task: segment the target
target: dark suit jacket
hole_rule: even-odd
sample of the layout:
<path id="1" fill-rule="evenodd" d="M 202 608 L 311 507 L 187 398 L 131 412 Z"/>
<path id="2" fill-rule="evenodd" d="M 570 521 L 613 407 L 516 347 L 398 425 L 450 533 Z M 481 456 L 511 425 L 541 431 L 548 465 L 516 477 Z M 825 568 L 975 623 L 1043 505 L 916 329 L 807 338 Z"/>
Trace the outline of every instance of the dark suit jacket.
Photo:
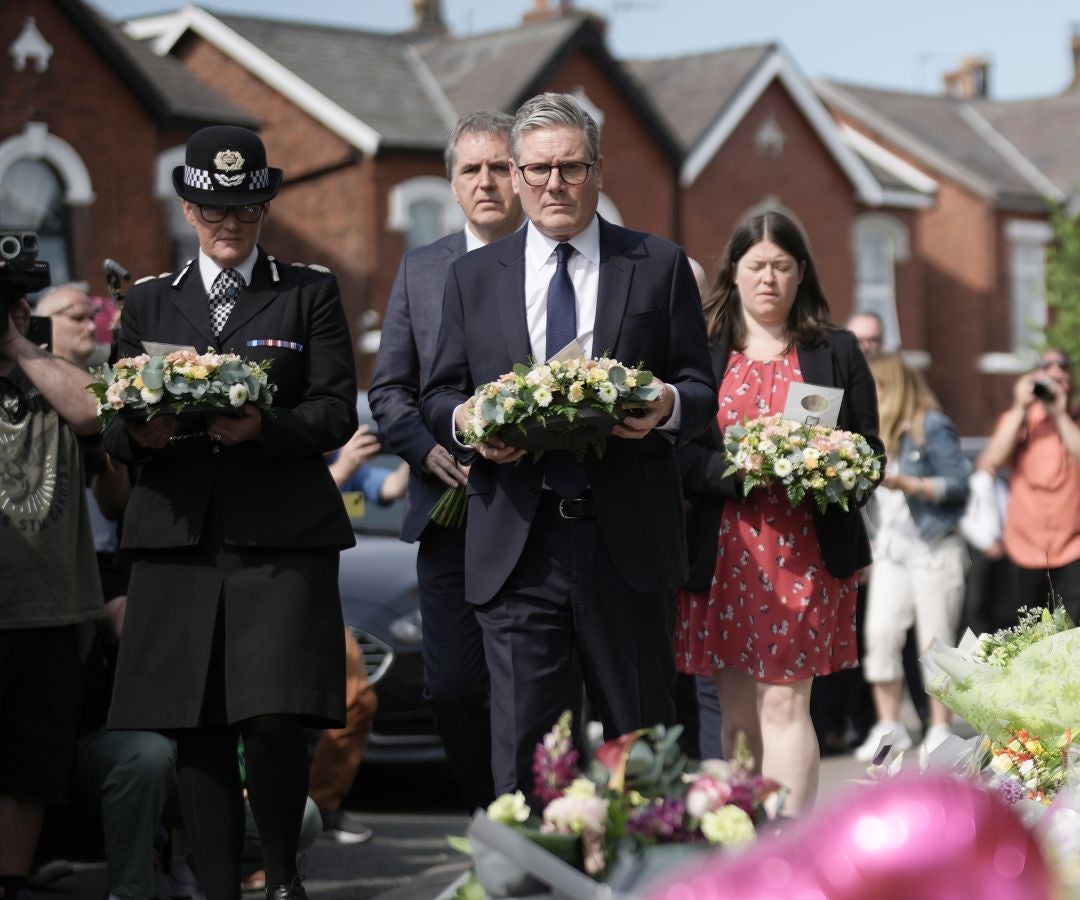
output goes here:
<path id="1" fill-rule="evenodd" d="M 685 586 L 688 590 L 700 592 L 708 589 L 715 570 L 718 534 L 724 503 L 743 499 L 741 487 L 733 476 L 723 477 L 726 466 L 720 429 L 714 419 L 707 431 L 679 450 L 679 463 L 690 508 L 687 524 L 691 572 Z M 830 328 L 824 340 L 815 346 L 796 348 L 804 382 L 843 388 L 845 392 L 838 418 L 838 427 L 862 434 L 878 454 L 884 455 L 884 447 L 879 437 L 876 391 L 869 369 L 853 335 L 848 331 Z M 855 507 L 847 514 L 837 507 L 830 507 L 825 515 L 815 512 L 817 537 L 826 567 L 834 577 L 845 578 L 871 562 L 870 545 L 861 513 Z M 709 350 L 717 383 L 722 382 L 730 353 L 730 341 L 726 336 Z"/>
<path id="2" fill-rule="evenodd" d="M 213 500 L 222 513 L 223 537 L 228 544 L 268 547 L 345 547 L 354 545 L 353 531 L 322 454 L 343 445 L 357 428 L 354 356 L 335 277 L 327 273 L 271 261 L 260 248 L 251 284 L 242 291 L 218 341 L 212 337 L 206 294 L 195 262 L 179 277 L 165 276 L 133 286 L 125 302 L 120 331 L 120 354 L 129 357 L 143 352 L 142 341 L 162 342 L 235 353 L 252 360 L 271 360 L 268 377 L 278 388 L 271 411 L 264 412 L 261 440 L 222 448 L 201 437 L 175 440 L 161 450 L 148 450 L 133 442 L 122 420 L 115 419 L 105 433 L 105 446 L 116 459 L 141 465 L 125 514 L 123 548 L 156 549 L 197 545 Z M 303 350 L 246 345 L 249 340 L 281 339 L 301 344 Z M 182 416 L 177 433 L 202 431 L 203 423 Z"/>
<path id="3" fill-rule="evenodd" d="M 463 230 L 406 253 L 400 264 L 387 307 L 374 374 L 368 397 L 380 431 L 380 440 L 386 449 L 403 457 L 411 467 L 401 538 L 409 542 L 419 539 L 430 521 L 430 512 L 447 488 L 443 482 L 423 469 L 424 460 L 437 441 L 420 417 L 419 396 L 422 378 L 431 371 L 441 319 L 444 290 L 449 266 L 466 252 L 466 239 Z"/>
<path id="4" fill-rule="evenodd" d="M 700 298 L 686 257 L 679 247 L 654 236 L 601 222 L 599 287 L 593 344 L 594 356 L 606 352 L 632 366 L 640 362 L 680 391 L 682 414 L 681 441 L 699 433 L 717 413 L 717 390 L 709 363 Z M 481 384 L 495 379 L 532 356 L 524 308 L 526 230 L 466 255 L 452 265 L 447 279 L 442 327 L 429 380 L 421 395 L 422 416 L 442 445 L 453 448 L 452 411 Z M 687 575 L 681 489 L 672 437 L 654 430 L 641 440 L 610 438 L 603 460 L 588 459 L 588 475 L 597 510 L 598 525 L 608 551 L 626 582 L 636 591 L 658 591 L 681 583 Z M 466 600 L 485 604 L 499 591 L 521 554 L 539 499 L 544 468 L 527 457 L 516 464 L 497 465 L 482 459 L 474 461 L 469 480 L 466 563 Z"/>

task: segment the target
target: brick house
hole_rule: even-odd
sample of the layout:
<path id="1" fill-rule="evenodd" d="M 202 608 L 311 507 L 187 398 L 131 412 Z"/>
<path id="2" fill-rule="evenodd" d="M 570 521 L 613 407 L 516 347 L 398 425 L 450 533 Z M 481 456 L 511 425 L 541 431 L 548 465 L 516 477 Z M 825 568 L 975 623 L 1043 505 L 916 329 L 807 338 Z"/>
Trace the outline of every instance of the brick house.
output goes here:
<path id="1" fill-rule="evenodd" d="M 328 264 L 340 277 L 364 382 L 378 341 L 378 325 L 402 251 L 462 226 L 441 162 L 444 139 L 456 116 L 479 108 L 513 109 L 541 89 L 573 92 L 602 123 L 606 161 L 601 213 L 610 219 L 676 239 L 711 270 L 734 224 L 749 212 L 772 205 L 788 211 L 807 228 L 836 321 L 861 308 L 882 314 L 890 343 L 923 368 L 964 434 L 986 433 L 1045 318 L 1042 284 L 1049 231 L 1046 202 L 1071 198 L 1080 170 L 1074 153 L 1080 93 L 1006 104 L 979 97 L 988 73 L 972 65 L 951 80 L 951 94 L 923 95 L 809 81 L 782 47 L 769 44 L 656 60 L 619 62 L 606 49 L 602 20 L 538 0 L 519 27 L 459 38 L 445 32 L 436 0 L 420 3 L 417 27 L 400 35 L 218 14 L 196 7 L 128 22 L 125 36 L 74 0 L 10 0 L 18 13 L 0 27 L 10 46 L 34 48 L 35 35 L 18 33 L 27 15 L 56 48 L 82 37 L 91 96 L 102 100 L 72 104 L 61 88 L 45 93 L 28 68 L 17 73 L 16 90 L 0 100 L 0 185 L 8 146 L 28 147 L 28 122 L 49 121 L 50 133 L 79 142 L 95 190 L 66 192 L 73 272 L 94 273 L 101 255 L 116 256 L 140 273 L 167 270 L 192 251 L 190 230 L 177 217 L 167 172 L 182 159 L 184 138 L 201 123 L 229 119 L 259 126 L 273 163 L 284 168 L 286 182 L 266 222 L 265 241 L 284 259 Z"/>
<path id="2" fill-rule="evenodd" d="M 203 86 L 175 60 L 156 56 L 79 0 L 7 0 L 0 22 L 0 46 L 5 48 L 0 110 L 0 230 L 38 230 L 42 257 L 50 262 L 54 284 L 75 277 L 89 280 L 97 294 L 106 292 L 101 264 L 107 256 L 143 271 L 163 271 L 172 264 L 167 215 L 152 199 L 170 179 L 161 162 L 168 148 L 183 144 L 190 132 L 209 123 L 234 121 L 254 126 L 254 118 Z"/>
<path id="3" fill-rule="evenodd" d="M 606 167 L 601 210 L 608 218 L 675 237 L 678 225 L 674 189 L 678 168 L 678 148 L 635 82 L 608 52 L 596 20 L 585 15 L 559 16 L 499 32 L 458 39 L 429 24 L 404 35 L 377 34 L 349 29 L 215 14 L 188 6 L 179 12 L 129 23 L 128 32 L 182 63 L 192 74 L 261 121 L 269 158 L 285 170 L 285 183 L 265 227 L 265 242 L 284 257 L 328 264 L 338 276 L 356 341 L 363 382 L 377 344 L 377 328 L 402 252 L 462 226 L 460 212 L 451 194 L 442 157 L 446 136 L 459 115 L 484 107 L 512 111 L 524 100 L 543 90 L 572 91 L 602 119 L 605 141 L 620 147 Z M 643 171 L 658 188 L 652 192 L 639 189 Z"/>

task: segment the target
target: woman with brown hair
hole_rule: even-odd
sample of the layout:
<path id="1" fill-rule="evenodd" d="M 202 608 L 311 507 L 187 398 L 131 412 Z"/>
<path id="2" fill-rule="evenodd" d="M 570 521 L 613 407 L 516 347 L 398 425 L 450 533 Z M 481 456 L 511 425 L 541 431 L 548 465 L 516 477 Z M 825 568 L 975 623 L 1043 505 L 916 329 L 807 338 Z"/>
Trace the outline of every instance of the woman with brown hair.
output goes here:
<path id="1" fill-rule="evenodd" d="M 788 786 L 787 813 L 803 812 L 814 802 L 821 759 L 808 705 L 813 677 L 858 665 L 855 634 L 855 573 L 870 562 L 870 547 L 859 511 L 833 508 L 821 515 L 809 504 L 792 509 L 782 489 L 756 489 L 746 494 L 734 476 L 725 477 L 722 429 L 750 419 L 783 411 L 790 383 L 801 382 L 844 388 L 837 426 L 862 434 L 878 452 L 876 399 L 869 371 L 853 335 L 830 324 L 828 306 L 803 234 L 789 217 L 773 212 L 750 217 L 735 230 L 724 253 L 720 270 L 704 304 L 721 409 L 715 423 L 700 439 L 680 451 L 684 486 L 691 508 L 687 525 L 693 576 L 681 593 L 676 633 L 677 661 L 682 672 L 714 676 L 723 713 L 723 747 L 730 754 L 736 734 L 744 732 L 764 774 Z"/>
<path id="2" fill-rule="evenodd" d="M 881 430 L 890 464 L 870 507 L 872 521 L 876 526 L 867 607 L 864 675 L 872 689 L 878 720 L 854 755 L 861 761 L 870 761 L 883 743 L 906 750 L 913 742 L 900 718 L 903 678 L 902 652 L 908 630 L 915 625 L 918 648 L 923 651 L 934 638 L 953 645 L 963 605 L 967 553 L 958 529 L 968 496 L 968 463 L 961 453 L 955 425 L 945 416 L 922 375 L 904 363 L 899 354 L 891 353 L 876 357 L 869 363 L 877 388 Z M 932 750 L 950 733 L 950 711 L 939 700 L 929 699 L 930 724 L 923 741 Z"/>

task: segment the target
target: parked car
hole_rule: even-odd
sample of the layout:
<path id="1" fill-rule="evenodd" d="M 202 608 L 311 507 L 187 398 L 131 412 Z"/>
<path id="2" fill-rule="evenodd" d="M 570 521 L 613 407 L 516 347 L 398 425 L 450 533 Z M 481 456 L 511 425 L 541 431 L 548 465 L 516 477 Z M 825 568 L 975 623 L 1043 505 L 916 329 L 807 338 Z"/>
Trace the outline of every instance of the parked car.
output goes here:
<path id="1" fill-rule="evenodd" d="M 417 545 L 403 543 L 399 538 L 404 508 L 403 501 L 381 507 L 365 497 L 362 510 L 351 502 L 353 528 L 357 537 L 356 546 L 341 553 L 339 583 L 345 621 L 363 650 L 369 681 L 378 695 L 378 706 L 363 765 L 386 763 L 425 763 L 445 760 L 431 708 L 423 696 L 424 678 L 421 650 L 421 618 L 416 570 Z M 381 453 L 370 464 L 392 469 L 402 463 L 398 456 Z M 374 426 L 364 393 L 357 398 L 361 422 Z"/>

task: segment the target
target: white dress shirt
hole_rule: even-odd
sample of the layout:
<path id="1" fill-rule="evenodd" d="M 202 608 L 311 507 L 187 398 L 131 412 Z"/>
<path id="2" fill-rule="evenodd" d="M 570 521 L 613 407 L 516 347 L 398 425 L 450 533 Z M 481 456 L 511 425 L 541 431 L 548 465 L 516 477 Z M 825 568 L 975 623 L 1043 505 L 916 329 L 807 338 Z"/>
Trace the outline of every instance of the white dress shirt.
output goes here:
<path id="1" fill-rule="evenodd" d="M 223 268 L 211 258 L 200 248 L 198 259 L 200 275 L 207 295 Z M 256 246 L 245 260 L 238 265 L 231 267 L 241 275 L 245 286 L 251 285 L 254 266 L 258 256 L 258 247 Z"/>

